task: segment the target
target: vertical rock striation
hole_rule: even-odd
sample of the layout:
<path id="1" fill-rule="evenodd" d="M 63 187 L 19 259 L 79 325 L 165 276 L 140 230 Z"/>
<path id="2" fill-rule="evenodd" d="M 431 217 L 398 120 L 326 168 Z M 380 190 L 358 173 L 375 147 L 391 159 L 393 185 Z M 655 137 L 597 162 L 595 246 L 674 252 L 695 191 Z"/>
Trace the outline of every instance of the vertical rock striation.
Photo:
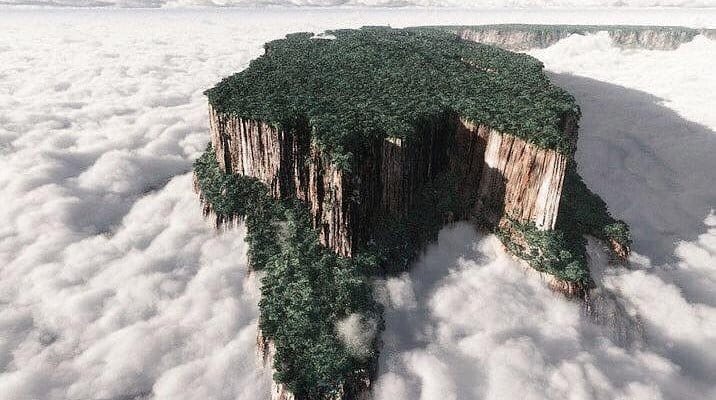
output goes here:
<path id="1" fill-rule="evenodd" d="M 457 176 L 460 201 L 475 202 L 475 206 L 455 219 L 477 218 L 496 225 L 505 216 L 535 223 L 540 228 L 553 229 L 556 219 L 567 157 L 554 150 L 542 149 L 519 138 L 502 133 L 485 125 L 478 125 L 452 114 L 440 115 L 419 127 L 417 139 L 388 138 L 375 143 L 359 162 L 355 171 L 345 172 L 333 165 L 310 139 L 308 124 L 303 124 L 287 129 L 281 129 L 260 121 L 248 120 L 219 113 L 209 107 L 211 138 L 220 167 L 226 172 L 254 177 L 265 183 L 276 198 L 296 198 L 306 203 L 311 211 L 313 226 L 318 229 L 321 242 L 340 255 L 350 256 L 371 237 L 371 224 L 379 215 L 403 213 L 413 205 L 416 190 L 443 172 L 449 172 Z M 568 123 L 567 134 L 574 136 L 573 125 Z"/>
<path id="2" fill-rule="evenodd" d="M 451 113 L 435 116 L 417 128 L 413 139 L 388 138 L 375 142 L 362 157 L 353 171 L 343 171 L 334 166 L 310 139 L 310 129 L 306 123 L 299 123 L 289 129 L 282 129 L 261 121 L 249 120 L 218 112 L 209 107 L 212 144 L 220 167 L 223 171 L 257 178 L 268 186 L 272 195 L 277 198 L 296 198 L 306 203 L 322 243 L 340 255 L 350 256 L 371 238 L 371 229 L 379 216 L 388 214 L 401 215 L 412 206 L 419 188 L 442 173 L 452 173 L 457 179 L 457 194 L 461 203 L 468 204 L 463 215 L 455 215 L 453 219 L 473 219 L 497 226 L 507 217 L 533 222 L 542 229 L 554 229 L 559 204 L 567 157 L 554 150 L 543 149 L 516 137 L 502 133 L 485 125 L 475 124 Z M 345 384 L 335 399 L 369 399 L 371 386 L 370 371 L 365 371 Z M 257 340 L 258 354 L 265 366 L 273 370 L 274 344 L 259 333 Z M 295 400 L 295 396 L 283 384 L 274 382 L 272 386 L 272 400 Z M 575 136 L 576 123 L 566 123 L 565 134 Z"/>
<path id="3" fill-rule="evenodd" d="M 534 222 L 538 227 L 545 229 L 553 229 L 556 222 L 558 208 L 567 160 L 566 156 L 551 150 L 541 149 L 513 136 L 505 135 L 491 129 L 486 138 L 487 143 L 484 160 L 484 166 L 478 187 L 476 214 L 485 213 L 491 224 L 498 224 L 503 217 L 509 216 L 518 220 Z"/>
<path id="4" fill-rule="evenodd" d="M 302 122 L 288 130 L 280 129 L 264 122 L 239 118 L 229 114 L 219 113 L 209 106 L 211 140 L 220 168 L 225 172 L 257 178 L 268 186 L 273 196 L 277 198 L 287 198 L 294 197 L 306 203 L 311 211 L 313 225 L 319 230 L 322 243 L 343 256 L 351 256 L 353 242 L 347 188 L 344 182 L 344 173 L 327 161 L 314 143 L 310 141 L 308 123 Z"/>

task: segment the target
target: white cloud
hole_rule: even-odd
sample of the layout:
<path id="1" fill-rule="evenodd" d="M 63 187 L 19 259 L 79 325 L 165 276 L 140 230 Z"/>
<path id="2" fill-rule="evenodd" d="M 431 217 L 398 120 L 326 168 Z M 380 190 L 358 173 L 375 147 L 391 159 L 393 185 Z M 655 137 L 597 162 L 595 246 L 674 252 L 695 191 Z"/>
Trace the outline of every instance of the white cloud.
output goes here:
<path id="1" fill-rule="evenodd" d="M 373 319 L 357 313 L 354 313 L 337 322 L 336 329 L 339 339 L 343 342 L 352 355 L 359 357 L 366 357 L 372 352 L 372 344 L 376 334 L 378 326 L 377 322 Z"/>
<path id="2" fill-rule="evenodd" d="M 548 69 L 555 72 L 574 74 L 644 91 L 660 98 L 660 102 L 689 120 L 701 123 L 711 127 L 716 127 L 716 117 L 711 110 L 711 104 L 716 103 L 716 80 L 703 78 L 711 74 L 712 60 L 716 58 L 716 40 L 712 40 L 700 35 L 690 42 L 683 44 L 675 51 L 626 50 L 613 47 L 607 33 L 602 32 L 597 34 L 584 36 L 574 35 L 546 49 L 534 50 L 528 53 L 543 61 Z"/>
<path id="3" fill-rule="evenodd" d="M 267 379 L 256 367 L 254 359 L 245 355 L 255 353 L 255 343 L 258 291 L 253 280 L 246 279 L 246 258 L 242 231 L 216 235 L 195 211 L 199 204 L 189 190 L 191 177 L 185 174 L 173 179 L 162 189 L 137 201 L 112 233 L 80 237 L 80 232 L 60 231 L 42 232 L 43 227 L 36 225 L 35 241 L 3 267 L 0 295 L 7 306 L 1 312 L 0 359 L 4 372 L 0 377 L 0 398 L 26 399 L 41 398 L 112 398 L 154 392 L 157 398 L 234 398 L 243 391 L 249 399 L 264 393 Z M 64 242 L 62 247 L 44 246 L 47 240 Z"/>
<path id="4" fill-rule="evenodd" d="M 62 7 L 101 7 L 105 6 L 120 7 L 233 7 L 279 6 L 292 7 L 325 7 L 348 6 L 375 7 L 399 7 L 403 6 L 422 7 L 453 7 L 476 8 L 505 8 L 510 7 L 531 8 L 570 7 L 574 8 L 593 7 L 716 7 L 716 3 L 712 0 L 477 0 L 328 0 L 0 0 L 0 4 L 26 5 Z"/>
<path id="5" fill-rule="evenodd" d="M 108 11 L 104 10 L 30 11 L 3 8 L 0 23 L 0 203 L 0 399 L 97 399 L 142 396 L 164 399 L 261 399 L 268 393 L 269 377 L 257 367 L 254 354 L 258 293 L 255 280 L 248 280 L 242 230 L 217 234 L 203 221 L 188 171 L 207 141 L 206 99 L 201 92 L 261 53 L 264 42 L 290 32 L 381 24 L 406 25 L 516 22 L 581 23 L 652 23 L 704 26 L 714 23 L 712 11 L 667 10 L 607 12 L 458 11 L 302 10 Z M 555 72 L 575 72 L 598 80 L 559 74 L 554 79 L 576 94 L 585 111 L 580 162 L 587 181 L 606 198 L 615 211 L 635 227 L 639 257 L 634 270 L 605 270 L 601 279 L 607 288 L 600 307 L 619 316 L 590 322 L 575 303 L 558 298 L 535 277 L 527 277 L 490 237 L 479 237 L 464 224 L 444 231 L 413 273 L 384 282 L 382 299 L 389 308 L 378 390 L 385 398 L 491 398 L 543 396 L 558 398 L 713 398 L 714 344 L 714 222 L 706 206 L 714 204 L 712 185 L 704 185 L 715 142 L 708 136 L 716 127 L 706 109 L 714 104 L 712 83 L 704 72 L 714 47 L 700 39 L 672 53 L 615 50 L 600 37 L 575 38 L 538 54 Z M 663 102 L 636 90 L 657 94 Z"/>
<path id="6" fill-rule="evenodd" d="M 401 276 L 388 278 L 380 282 L 374 289 L 376 296 L 383 305 L 396 309 L 414 309 L 416 306 L 416 300 L 414 296 L 414 290 L 410 281 L 407 277 L 407 273 L 405 273 Z"/>
<path id="7" fill-rule="evenodd" d="M 505 253 L 495 236 L 482 237 L 466 224 L 459 224 L 441 232 L 439 242 L 431 247 L 406 280 L 422 289 L 413 295 L 419 300 L 415 310 L 387 309 L 384 353 L 381 362 L 381 376 L 377 384 L 377 398 L 382 399 L 445 398 L 501 399 L 506 398 L 544 399 L 657 399 L 699 399 L 714 396 L 713 365 L 716 357 L 713 325 L 716 321 L 716 306 L 689 302 L 685 293 L 671 282 L 637 263 L 632 270 L 597 265 L 606 261 L 603 251 L 592 243 L 590 251 L 595 269 L 605 269 L 599 283 L 606 288 L 605 293 L 597 293 L 594 301 L 601 318 L 589 317 L 579 304 L 556 295 L 534 274 L 527 272 Z M 639 338 L 619 344 L 616 329 L 633 323 L 645 323 L 647 341 Z M 712 229 L 698 240 L 712 244 L 716 230 Z M 633 311 L 619 315 L 619 308 Z M 619 304 L 600 304 L 613 301 Z M 715 274 L 711 263 L 710 274 Z"/>

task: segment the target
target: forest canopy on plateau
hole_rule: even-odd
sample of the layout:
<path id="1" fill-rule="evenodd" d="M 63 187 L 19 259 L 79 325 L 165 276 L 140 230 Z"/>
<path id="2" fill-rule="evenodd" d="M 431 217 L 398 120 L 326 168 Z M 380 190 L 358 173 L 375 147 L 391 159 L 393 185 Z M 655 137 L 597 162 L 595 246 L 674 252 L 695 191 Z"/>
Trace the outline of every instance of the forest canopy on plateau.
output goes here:
<path id="1" fill-rule="evenodd" d="M 334 30 L 317 37 L 312 33 L 297 33 L 265 44 L 265 54 L 251 62 L 248 68 L 223 80 L 206 93 L 214 110 L 247 119 L 259 120 L 287 129 L 301 119 L 310 123 L 312 136 L 340 167 L 350 167 L 356 155 L 377 138 L 392 137 L 410 139 L 420 121 L 449 110 L 474 122 L 486 124 L 502 132 L 520 137 L 540 147 L 571 155 L 574 144 L 563 133 L 562 125 L 566 116 L 579 116 L 579 108 L 570 94 L 550 83 L 543 71 L 543 64 L 532 57 L 461 39 L 453 33 L 427 29 L 392 29 L 388 27 L 364 27 L 359 30 Z"/>

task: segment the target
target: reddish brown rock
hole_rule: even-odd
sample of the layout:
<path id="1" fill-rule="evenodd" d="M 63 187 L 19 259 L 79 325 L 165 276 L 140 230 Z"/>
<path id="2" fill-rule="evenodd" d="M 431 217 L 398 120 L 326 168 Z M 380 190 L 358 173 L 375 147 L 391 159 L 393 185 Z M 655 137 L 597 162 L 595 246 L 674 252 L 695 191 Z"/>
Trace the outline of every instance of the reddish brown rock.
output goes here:
<path id="1" fill-rule="evenodd" d="M 552 150 L 541 149 L 518 138 L 483 128 L 483 135 L 487 143 L 484 158 L 484 165 L 478 188 L 478 198 L 475 214 L 486 213 L 493 224 L 498 223 L 505 215 L 521 221 L 533 221 L 539 228 L 552 229 L 555 225 L 566 165 L 567 157 Z"/>
<path id="2" fill-rule="evenodd" d="M 552 150 L 541 149 L 514 136 L 503 134 L 484 125 L 477 125 L 460 118 L 440 120 L 422 127 L 415 134 L 422 140 L 388 138 L 376 144 L 354 164 L 354 170 L 350 174 L 336 168 L 311 140 L 309 127 L 305 125 L 285 131 L 265 123 L 221 114 L 210 108 L 211 138 L 220 166 L 224 171 L 254 177 L 267 184 L 275 198 L 295 197 L 305 202 L 309 208 L 322 243 L 342 255 L 349 256 L 370 235 L 371 221 L 380 212 L 403 213 L 411 206 L 418 188 L 442 172 L 451 171 L 459 178 L 458 192 L 463 202 L 476 201 L 476 207 L 465 215 L 453 216 L 455 220 L 476 217 L 495 225 L 505 214 L 521 220 L 530 220 L 543 229 L 552 229 L 555 223 L 567 157 Z M 445 126 L 455 128 L 455 140 L 450 142 Z M 566 124 L 570 135 L 574 124 Z"/>

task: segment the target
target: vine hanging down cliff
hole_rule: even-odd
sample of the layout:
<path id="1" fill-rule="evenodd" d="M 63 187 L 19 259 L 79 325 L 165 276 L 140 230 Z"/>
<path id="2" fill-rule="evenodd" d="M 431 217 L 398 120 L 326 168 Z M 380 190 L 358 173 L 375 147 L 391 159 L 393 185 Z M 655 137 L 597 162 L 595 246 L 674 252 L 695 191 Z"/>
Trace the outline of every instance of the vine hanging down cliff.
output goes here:
<path id="1" fill-rule="evenodd" d="M 371 296 L 369 281 L 373 276 L 403 271 L 446 222 L 466 219 L 497 232 L 508 248 L 536 269 L 551 276 L 557 289 L 570 295 L 584 295 L 590 284 L 582 235 L 590 234 L 608 241 L 620 256 L 627 257 L 629 242 L 627 226 L 609 216 L 605 204 L 582 184 L 573 161 L 580 110 L 571 95 L 549 83 L 537 59 L 465 40 L 440 30 L 399 30 L 377 27 L 356 30 L 338 30 L 318 37 L 310 33 L 293 34 L 265 45 L 266 53 L 241 72 L 226 79 L 208 91 L 211 145 L 195 165 L 196 186 L 208 215 L 214 215 L 218 227 L 245 219 L 252 267 L 263 271 L 259 342 L 263 358 L 274 370 L 274 399 L 358 399 L 368 397 L 379 348 L 380 309 Z"/>

